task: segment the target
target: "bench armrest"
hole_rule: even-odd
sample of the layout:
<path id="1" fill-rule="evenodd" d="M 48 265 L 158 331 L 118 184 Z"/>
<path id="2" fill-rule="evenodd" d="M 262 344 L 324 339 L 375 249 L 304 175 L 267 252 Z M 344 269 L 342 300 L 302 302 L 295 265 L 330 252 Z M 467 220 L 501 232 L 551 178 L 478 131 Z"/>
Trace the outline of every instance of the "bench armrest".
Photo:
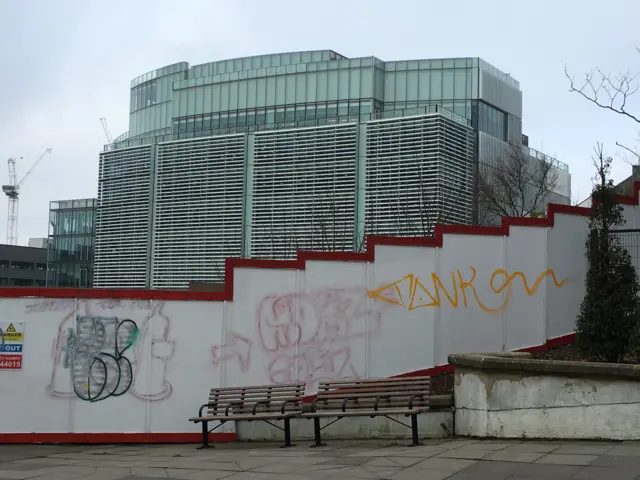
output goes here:
<path id="1" fill-rule="evenodd" d="M 267 405 L 271 402 L 267 400 L 261 400 L 263 401 L 259 401 L 254 404 L 252 412 L 253 415 L 256 415 L 258 406 L 261 405 Z"/>
<path id="2" fill-rule="evenodd" d="M 409 401 L 408 406 L 409 409 L 413 409 L 413 403 L 415 398 L 422 398 L 425 396 L 422 394 L 416 394 L 411 396 Z"/>
<path id="3" fill-rule="evenodd" d="M 282 402 L 281 409 L 281 414 L 285 414 L 286 407 L 289 402 L 290 401 L 286 400 Z"/>
<path id="4" fill-rule="evenodd" d="M 311 410 L 312 412 L 316 412 L 316 404 L 320 401 L 324 401 L 317 398 L 316 398 L 312 401 L 311 406 Z"/>
<path id="5" fill-rule="evenodd" d="M 383 399 L 388 399 L 391 397 L 387 395 L 388 396 L 381 396 L 376 398 L 374 405 L 374 410 L 377 411 L 378 409 L 378 405 L 380 400 Z"/>
<path id="6" fill-rule="evenodd" d="M 347 403 L 351 400 L 356 401 L 357 403 L 358 397 L 348 397 L 346 398 L 345 398 L 342 404 L 342 412 L 344 412 L 346 411 Z"/>
<path id="7" fill-rule="evenodd" d="M 242 403 L 240 402 L 233 402 L 228 404 L 225 410 L 225 416 L 228 416 L 230 408 L 231 408 L 235 405 L 242 405 Z"/>
<path id="8" fill-rule="evenodd" d="M 217 407 L 217 403 L 208 403 L 203 405 L 199 408 L 198 417 L 202 417 L 202 413 L 205 408 Z"/>

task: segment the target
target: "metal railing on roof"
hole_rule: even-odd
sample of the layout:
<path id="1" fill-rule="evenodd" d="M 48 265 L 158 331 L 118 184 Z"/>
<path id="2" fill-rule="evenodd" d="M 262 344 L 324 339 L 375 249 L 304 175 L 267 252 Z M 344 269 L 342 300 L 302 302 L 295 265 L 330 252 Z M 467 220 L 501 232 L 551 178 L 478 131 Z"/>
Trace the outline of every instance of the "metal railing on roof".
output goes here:
<path id="1" fill-rule="evenodd" d="M 230 127 L 198 131 L 159 134 L 155 131 L 143 136 L 131 138 L 103 146 L 105 152 L 125 148 L 186 139 L 223 135 L 253 133 L 261 131 L 284 130 L 309 127 L 333 125 L 358 122 L 362 123 L 374 120 L 381 120 L 405 117 L 418 116 L 430 114 L 439 114 L 466 126 L 470 126 L 470 120 L 451 111 L 436 105 L 427 106 L 357 115 L 353 116 L 335 117 L 322 119 L 276 123 L 261 125 L 255 125 L 239 127 Z M 165 127 L 161 132 L 167 132 Z"/>

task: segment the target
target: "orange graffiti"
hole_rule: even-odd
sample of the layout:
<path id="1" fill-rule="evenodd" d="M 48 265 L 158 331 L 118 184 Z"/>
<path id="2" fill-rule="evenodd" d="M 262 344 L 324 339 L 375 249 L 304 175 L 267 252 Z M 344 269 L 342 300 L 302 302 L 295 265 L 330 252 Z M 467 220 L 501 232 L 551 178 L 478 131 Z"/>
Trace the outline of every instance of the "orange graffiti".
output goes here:
<path id="1" fill-rule="evenodd" d="M 509 273 L 503 269 L 495 269 L 489 279 L 489 285 L 494 295 L 502 295 L 502 303 L 494 308 L 487 306 L 480 298 L 475 285 L 477 270 L 470 266 L 471 274 L 470 279 L 465 279 L 460 269 L 451 273 L 451 286 L 447 287 L 435 271 L 431 273 L 431 291 L 422 283 L 419 277 L 411 273 L 394 282 L 377 289 L 368 291 L 369 298 L 378 299 L 411 310 L 426 307 L 441 307 L 445 297 L 451 307 L 459 308 L 461 302 L 463 307 L 468 307 L 469 301 L 467 290 L 471 293 L 476 304 L 485 312 L 493 314 L 502 312 L 508 305 L 512 297 L 514 280 L 520 277 L 525 293 L 529 296 L 533 296 L 537 291 L 545 278 L 550 278 L 556 288 L 560 288 L 568 283 L 568 279 L 558 280 L 555 273 L 552 269 L 548 269 L 538 275 L 531 286 L 525 274 L 520 271 Z M 502 283 L 496 284 L 499 278 L 502 278 Z"/>

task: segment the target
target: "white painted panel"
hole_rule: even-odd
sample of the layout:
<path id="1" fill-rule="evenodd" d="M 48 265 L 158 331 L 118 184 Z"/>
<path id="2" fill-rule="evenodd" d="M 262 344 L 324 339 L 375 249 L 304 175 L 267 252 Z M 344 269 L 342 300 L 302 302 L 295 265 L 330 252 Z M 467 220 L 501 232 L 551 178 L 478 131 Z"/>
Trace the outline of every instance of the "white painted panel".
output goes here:
<path id="1" fill-rule="evenodd" d="M 315 392 L 318 381 L 322 380 L 344 378 L 364 378 L 367 373 L 367 339 L 372 327 L 366 284 L 367 272 L 367 264 L 363 262 L 334 262 L 312 261 L 306 263 L 306 269 L 301 272 L 300 290 L 296 300 L 299 314 L 300 341 L 296 352 L 298 380 L 307 383 L 307 393 Z"/>
<path id="2" fill-rule="evenodd" d="M 505 293 L 509 298 L 503 314 L 506 344 L 506 350 L 514 350 L 530 346 L 543 344 L 546 340 L 546 322 L 545 309 L 546 285 L 554 285 L 551 272 L 547 272 L 546 261 L 546 228 L 518 227 L 510 227 L 510 234 L 506 239 L 506 274 L 496 276 L 493 283 L 495 289 L 505 288 Z M 562 282 L 563 272 L 557 272 L 553 271 L 558 281 Z"/>
<path id="3" fill-rule="evenodd" d="M 490 278 L 495 269 L 505 269 L 504 237 L 495 236 L 491 237 L 468 235 L 444 235 L 443 249 L 439 250 L 438 266 L 437 273 L 442 282 L 451 292 L 454 302 L 441 295 L 440 317 L 437 329 L 438 335 L 436 339 L 436 364 L 446 364 L 449 353 L 501 351 L 503 344 L 503 321 L 502 314 L 506 300 L 503 294 L 495 294 L 490 288 Z M 459 295 L 455 302 L 455 291 Z"/>
<path id="4" fill-rule="evenodd" d="M 432 302 L 427 297 L 421 286 L 431 290 L 431 274 L 435 269 L 436 248 L 406 247 L 381 247 L 376 247 L 376 260 L 373 266 L 373 274 L 370 282 L 371 330 L 369 352 L 369 377 L 382 377 L 395 375 L 434 366 L 434 343 L 437 308 L 428 305 Z"/>
<path id="5" fill-rule="evenodd" d="M 297 375 L 295 357 L 299 335 L 298 323 L 300 315 L 296 308 L 296 294 L 299 289 L 297 278 L 299 274 L 294 270 L 277 270 L 240 268 L 235 271 L 234 286 L 234 301 L 226 304 L 224 335 L 221 346 L 226 346 L 227 350 L 224 366 L 223 386 L 260 385 L 275 383 L 289 383 L 296 380 Z M 238 349 L 238 354 L 231 354 L 229 349 Z"/>
<path id="6" fill-rule="evenodd" d="M 619 228 L 623 229 L 636 229 L 640 228 L 640 209 L 636 207 L 628 205 L 623 205 L 623 214 L 626 221 L 624 225 Z"/>
<path id="7" fill-rule="evenodd" d="M 0 299 L 0 322 L 24 322 L 24 337 L 22 370 L 8 371 L 0 370 L 0 411 L 6 412 L 0 416 L 0 433 L 49 432 L 67 432 L 70 426 L 69 419 L 70 411 L 69 394 L 62 398 L 54 398 L 49 391 L 52 375 L 52 357 L 55 353 L 53 347 L 58 325 L 48 320 L 52 315 L 61 318 L 66 316 L 74 317 L 74 300 L 46 300 L 34 298 Z"/>
<path id="8" fill-rule="evenodd" d="M 220 360 L 224 353 L 213 349 L 222 340 L 224 303 L 191 301 L 177 302 L 152 301 L 153 315 L 141 327 L 150 340 L 145 346 L 151 349 L 145 356 L 151 360 L 145 365 L 139 365 L 136 374 L 136 381 L 140 376 L 147 384 L 136 385 L 136 394 L 148 402 L 150 431 L 155 432 L 173 432 L 200 431 L 200 426 L 188 423 L 186 419 L 197 415 L 199 407 L 208 401 L 210 389 L 222 385 L 222 365 Z"/>
<path id="9" fill-rule="evenodd" d="M 560 289 L 556 288 L 550 282 L 546 284 L 547 298 L 546 304 L 547 324 L 547 338 L 553 338 L 575 332 L 576 321 L 585 292 L 584 284 L 588 267 L 585 255 L 585 245 L 588 234 L 588 217 L 568 215 L 555 215 L 555 226 L 549 229 L 547 235 L 547 267 L 553 269 L 559 277 L 567 278 L 568 283 Z"/>
<path id="10" fill-rule="evenodd" d="M 153 314 L 151 301 L 109 300 L 77 300 L 75 316 L 50 319 L 58 327 L 57 346 L 68 355 L 68 365 L 56 365 L 59 372 L 61 366 L 69 371 L 66 385 L 62 384 L 65 391 L 72 393 L 71 432 L 149 432 L 147 403 L 143 396 L 150 388 L 148 371 L 150 359 L 151 336 L 146 327 L 148 320 Z"/>

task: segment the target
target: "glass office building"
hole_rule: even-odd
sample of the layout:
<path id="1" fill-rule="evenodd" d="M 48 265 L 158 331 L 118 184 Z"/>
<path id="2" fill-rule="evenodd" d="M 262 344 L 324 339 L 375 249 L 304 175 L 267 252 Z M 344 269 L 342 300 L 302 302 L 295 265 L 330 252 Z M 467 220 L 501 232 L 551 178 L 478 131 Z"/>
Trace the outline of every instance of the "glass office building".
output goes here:
<path id="1" fill-rule="evenodd" d="M 47 287 L 64 287 L 91 288 L 93 283 L 94 242 L 95 232 L 95 219 L 97 199 L 79 199 L 50 202 L 49 225 L 49 236 L 47 258 Z"/>
<path id="2" fill-rule="evenodd" d="M 384 62 L 374 57 L 348 58 L 330 50 L 254 56 L 190 66 L 186 61 L 154 70 L 131 81 L 129 128 L 100 154 L 95 273 L 95 286 L 119 288 L 186 288 L 189 281 L 221 281 L 224 257 L 290 258 L 298 249 L 359 250 L 366 234 L 427 235 L 436 220 L 470 224 L 474 217 L 473 180 L 478 162 L 500 151 L 507 142 L 522 144 L 522 93 L 516 80 L 478 58 L 462 58 Z M 557 162 L 558 170 L 569 179 L 567 167 Z"/>

